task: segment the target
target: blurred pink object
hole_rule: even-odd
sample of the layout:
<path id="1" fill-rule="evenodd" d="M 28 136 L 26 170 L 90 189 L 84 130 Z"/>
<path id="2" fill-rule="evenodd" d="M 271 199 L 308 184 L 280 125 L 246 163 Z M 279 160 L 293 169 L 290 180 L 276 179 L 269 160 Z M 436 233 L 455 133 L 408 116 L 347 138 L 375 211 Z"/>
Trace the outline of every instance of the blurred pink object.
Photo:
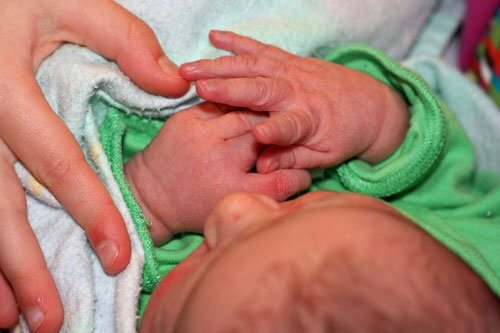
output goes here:
<path id="1" fill-rule="evenodd" d="M 470 64 L 473 57 L 476 47 L 487 28 L 489 23 L 497 8 L 500 4 L 500 0 L 468 0 L 466 9 L 465 18 L 463 26 L 461 43 L 460 47 L 459 64 L 460 68 L 463 70 L 467 69 Z"/>

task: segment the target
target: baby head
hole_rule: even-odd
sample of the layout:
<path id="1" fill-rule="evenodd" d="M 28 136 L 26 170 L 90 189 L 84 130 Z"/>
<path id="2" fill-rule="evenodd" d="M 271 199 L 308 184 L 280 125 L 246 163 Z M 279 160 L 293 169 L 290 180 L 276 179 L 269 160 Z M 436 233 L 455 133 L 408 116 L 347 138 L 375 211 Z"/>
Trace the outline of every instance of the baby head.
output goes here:
<path id="1" fill-rule="evenodd" d="M 498 320 L 498 303 L 481 281 L 466 265 L 392 208 L 380 201 L 361 195 L 330 192 L 312 192 L 295 200 L 279 204 L 266 196 L 250 194 L 237 194 L 226 197 L 210 216 L 205 227 L 206 241 L 200 248 L 172 271 L 160 284 L 151 299 L 142 322 L 142 331 L 181 332 L 262 332 L 385 331 L 393 329 L 399 331 L 424 330 L 431 330 L 470 327 L 473 332 Z"/>

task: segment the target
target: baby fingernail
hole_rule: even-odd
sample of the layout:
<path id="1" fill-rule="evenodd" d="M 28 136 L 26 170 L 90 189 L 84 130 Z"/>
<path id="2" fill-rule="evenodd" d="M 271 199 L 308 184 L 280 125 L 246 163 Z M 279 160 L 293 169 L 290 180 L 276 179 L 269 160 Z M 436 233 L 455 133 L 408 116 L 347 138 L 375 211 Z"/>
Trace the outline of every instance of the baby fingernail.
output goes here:
<path id="1" fill-rule="evenodd" d="M 178 79 L 182 79 L 182 78 L 178 73 L 178 67 L 169 59 L 164 55 L 158 59 L 158 62 L 162 70 L 170 77 Z"/>
<path id="2" fill-rule="evenodd" d="M 219 30 L 212 30 L 208 33 L 210 33 L 210 35 L 220 37 L 224 37 L 222 36 L 227 35 L 227 31 Z"/>
<path id="3" fill-rule="evenodd" d="M 31 332 L 36 332 L 36 331 L 41 325 L 45 319 L 45 316 L 43 312 L 37 307 L 33 307 L 24 312 L 24 315 L 28 323 Z"/>
<path id="4" fill-rule="evenodd" d="M 113 241 L 109 240 L 106 240 L 101 243 L 97 246 L 96 250 L 101 262 L 103 267 L 107 269 L 111 268 L 114 264 L 119 255 L 119 251 L 116 245 Z"/>
<path id="5" fill-rule="evenodd" d="M 215 226 L 207 221 L 207 226 L 204 231 L 204 233 L 205 241 L 209 249 L 214 249 L 217 243 L 217 232 Z"/>
<path id="6" fill-rule="evenodd" d="M 196 63 L 186 63 L 181 66 L 182 71 L 187 72 L 191 72 L 196 71 L 198 67 L 197 67 Z"/>

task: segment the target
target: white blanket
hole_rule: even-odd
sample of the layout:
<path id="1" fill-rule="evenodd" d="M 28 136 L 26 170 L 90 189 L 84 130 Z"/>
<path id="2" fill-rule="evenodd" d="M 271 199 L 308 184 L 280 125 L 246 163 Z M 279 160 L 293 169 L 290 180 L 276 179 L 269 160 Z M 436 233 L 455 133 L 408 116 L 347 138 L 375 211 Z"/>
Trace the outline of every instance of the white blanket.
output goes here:
<path id="1" fill-rule="evenodd" d="M 42 63 L 37 74 L 37 78 L 48 101 L 53 109 L 64 121 L 81 145 L 89 161 L 103 181 L 124 218 L 132 240 L 133 250 L 131 263 L 125 271 L 116 277 L 108 277 L 101 268 L 82 231 L 48 191 L 41 186 L 19 163 L 15 166 L 27 192 L 29 220 L 40 242 L 50 270 L 54 277 L 65 308 L 64 332 L 135 332 L 137 304 L 144 258 L 140 242 L 98 139 L 97 127 L 106 112 L 96 100 L 104 100 L 126 111 L 148 116 L 167 115 L 199 101 L 192 88 L 183 98 L 171 99 L 149 95 L 139 89 L 111 62 L 84 48 L 73 45 L 64 45 Z M 399 0 L 219 0 L 121 0 L 123 5 L 150 24 L 170 58 L 178 64 L 196 59 L 217 56 L 222 54 L 209 45 L 207 34 L 210 29 L 229 30 L 251 36 L 301 55 L 312 55 L 320 47 L 334 47 L 352 42 L 369 44 L 383 50 L 396 59 L 404 59 L 430 16 L 438 0 L 403 1 Z M 462 7 L 461 1 L 457 1 L 457 9 Z"/>

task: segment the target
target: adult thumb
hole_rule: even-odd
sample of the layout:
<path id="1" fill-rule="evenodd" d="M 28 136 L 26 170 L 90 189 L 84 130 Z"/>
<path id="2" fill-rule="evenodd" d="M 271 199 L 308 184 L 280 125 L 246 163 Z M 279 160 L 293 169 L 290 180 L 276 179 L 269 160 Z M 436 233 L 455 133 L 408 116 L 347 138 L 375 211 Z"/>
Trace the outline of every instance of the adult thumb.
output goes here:
<path id="1" fill-rule="evenodd" d="M 313 134 L 313 124 L 309 116 L 299 111 L 280 111 L 271 113 L 271 115 L 268 120 L 257 125 L 252 129 L 252 133 L 257 141 L 262 144 L 284 146 L 297 145 L 302 143 Z"/>
<path id="2" fill-rule="evenodd" d="M 171 97 L 180 97 L 189 89 L 189 83 L 179 75 L 177 66 L 165 55 L 152 29 L 143 21 L 112 0 L 88 0 L 86 1 L 73 1 L 66 3 L 67 7 L 62 18 L 63 26 L 70 32 L 68 41 L 84 45 L 103 56 L 116 61 L 121 70 L 136 84 L 149 93 Z"/>

